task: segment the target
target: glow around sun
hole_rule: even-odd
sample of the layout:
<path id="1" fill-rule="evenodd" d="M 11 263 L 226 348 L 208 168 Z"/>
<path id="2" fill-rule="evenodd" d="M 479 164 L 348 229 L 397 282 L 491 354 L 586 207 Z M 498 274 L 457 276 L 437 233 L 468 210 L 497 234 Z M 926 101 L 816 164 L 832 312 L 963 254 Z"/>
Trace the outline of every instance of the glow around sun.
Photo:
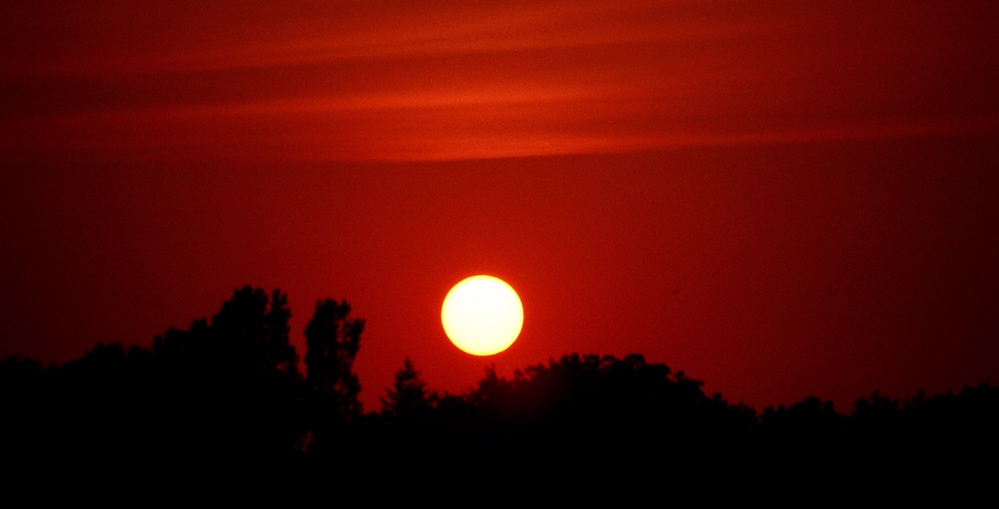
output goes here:
<path id="1" fill-rule="evenodd" d="M 446 334 L 457 347 L 470 354 L 482 356 L 492 355 L 506 350 L 519 337 L 523 324 L 523 306 L 517 293 L 509 284 L 495 277 L 483 275 L 477 275 L 463 280 L 451 289 L 444 300 L 441 312 L 442 323 Z"/>

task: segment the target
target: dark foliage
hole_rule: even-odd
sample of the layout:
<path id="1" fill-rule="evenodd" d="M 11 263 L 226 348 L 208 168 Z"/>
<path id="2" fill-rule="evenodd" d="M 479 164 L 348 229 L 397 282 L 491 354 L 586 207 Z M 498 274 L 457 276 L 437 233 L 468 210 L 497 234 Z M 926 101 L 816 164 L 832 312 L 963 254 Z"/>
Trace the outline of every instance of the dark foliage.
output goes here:
<path id="1" fill-rule="evenodd" d="M 703 393 L 701 382 L 636 354 L 623 357 L 572 354 L 515 372 L 512 379 L 501 378 L 492 367 L 465 395 L 441 394 L 430 390 L 408 357 L 383 398 L 382 412 L 364 414 L 359 403 L 360 382 L 352 367 L 359 350 L 364 321 L 352 318 L 346 301 L 320 300 L 306 330 L 305 378 L 300 374 L 295 350 L 289 342 L 287 296 L 247 287 L 237 290 L 211 320 L 195 320 L 187 330 L 171 329 L 155 339 L 151 349 L 99 343 L 77 361 L 46 367 L 30 359 L 11 357 L 0 362 L 0 404 L 3 410 L 1 454 L 8 459 L 85 463 L 97 457 L 125 465 L 213 464 L 292 465 L 342 476 L 355 469 L 374 469 L 387 475 L 413 458 L 430 457 L 453 464 L 516 465 L 542 476 L 551 471 L 632 479 L 653 474 L 676 485 L 699 476 L 801 484 L 895 478 L 921 479 L 956 472 L 965 480 L 992 474 L 999 426 L 999 389 L 987 384 L 928 398 L 922 393 L 903 401 L 874 393 L 857 401 L 849 415 L 837 413 L 831 403 L 811 396 L 793 405 L 766 408 L 759 416 L 752 408 Z"/>
<path id="2" fill-rule="evenodd" d="M 348 420 L 361 414 L 361 405 L 358 398 L 361 388 L 358 377 L 352 370 L 352 364 L 360 348 L 360 340 L 364 325 L 364 321 L 349 318 L 350 306 L 345 302 L 338 303 L 330 298 L 317 303 L 314 315 L 307 327 L 305 333 L 308 352 L 305 359 L 307 367 L 307 381 L 311 391 L 334 407 L 333 413 L 340 419 Z"/>
<path id="3" fill-rule="evenodd" d="M 437 393 L 428 389 L 419 372 L 415 368 L 411 360 L 407 357 L 404 361 L 403 368 L 396 372 L 393 387 L 386 390 L 386 396 L 381 398 L 383 406 L 382 415 L 392 422 L 402 424 L 425 417 L 433 408 L 439 397 Z"/>
<path id="4" fill-rule="evenodd" d="M 483 415 L 513 433 L 514 440 L 546 444 L 572 450 L 581 442 L 595 436 L 614 437 L 614 447 L 620 449 L 690 451 L 705 446 L 703 438 L 711 434 L 716 440 L 728 440 L 746 432 L 753 423 L 753 414 L 743 407 L 731 407 L 721 399 L 707 397 L 701 390 L 701 382 L 687 378 L 682 372 L 672 375 L 669 367 L 663 364 L 647 363 L 641 355 L 630 355 L 621 360 L 608 356 L 571 354 L 545 365 L 539 364 L 516 373 L 513 381 L 501 380 L 492 369 L 469 395 L 467 400 Z"/>
<path id="5" fill-rule="evenodd" d="M 307 351 L 305 358 L 308 396 L 309 428 L 305 445 L 311 452 L 341 450 L 347 441 L 341 439 L 352 426 L 356 426 L 362 414 L 362 407 L 358 398 L 361 388 L 359 379 L 352 369 L 353 362 L 359 350 L 364 321 L 350 317 L 350 306 L 345 302 L 327 299 L 317 302 L 314 314 L 305 331 Z"/>

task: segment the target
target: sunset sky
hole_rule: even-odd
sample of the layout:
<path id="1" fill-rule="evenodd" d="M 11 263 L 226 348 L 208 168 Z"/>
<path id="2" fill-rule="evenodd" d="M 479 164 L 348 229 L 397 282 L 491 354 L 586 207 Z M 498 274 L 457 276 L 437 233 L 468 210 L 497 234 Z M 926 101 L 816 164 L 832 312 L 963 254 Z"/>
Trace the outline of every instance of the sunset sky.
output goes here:
<path id="1" fill-rule="evenodd" d="M 212 314 L 243 284 L 288 292 L 294 341 L 304 355 L 302 333 L 318 298 L 346 299 L 367 324 L 356 363 L 367 411 L 379 409 L 378 398 L 408 355 L 432 388 L 458 393 L 472 386 L 492 363 L 501 375 L 572 352 L 623 355 L 635 352 L 706 382 L 705 390 L 761 408 L 817 395 L 847 412 L 856 398 L 876 390 L 900 398 L 999 378 L 999 1 L 703 1 L 621 2 L 147 1 L 119 0 L 87 4 L 61 1 L 7 2 L 0 6 L 0 279 L 0 354 L 67 362 L 101 341 L 150 346 L 155 335 Z M 477 273 L 501 277 L 519 291 L 525 307 L 524 333 L 510 349 L 491 358 L 471 357 L 448 343 L 440 323 L 440 305 L 452 284 Z"/>

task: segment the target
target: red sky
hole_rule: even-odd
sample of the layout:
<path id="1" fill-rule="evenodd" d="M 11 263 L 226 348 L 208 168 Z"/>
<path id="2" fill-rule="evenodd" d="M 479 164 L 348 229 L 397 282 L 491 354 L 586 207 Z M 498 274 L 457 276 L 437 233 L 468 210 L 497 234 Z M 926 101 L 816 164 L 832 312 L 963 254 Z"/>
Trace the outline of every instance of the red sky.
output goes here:
<path id="1" fill-rule="evenodd" d="M 45 1 L 0 6 L 0 230 L 3 241 L 0 352 L 65 362 L 101 340 L 149 346 L 154 335 L 215 312 L 243 284 L 288 291 L 297 343 L 318 298 L 346 299 L 368 323 L 356 365 L 369 411 L 408 355 L 432 387 L 457 393 L 471 386 L 493 362 L 501 374 L 571 352 L 625 355 L 635 351 L 707 382 L 706 389 L 757 407 L 797 401 L 810 394 L 834 400 L 841 411 L 875 389 L 897 397 L 999 379 L 999 282 L 994 265 L 999 257 L 999 6 L 994 2 L 701 2 L 431 2 L 417 7 L 391 2 L 141 2 L 124 0 L 90 5 Z M 487 359 L 468 356 L 449 344 L 439 323 L 440 302 L 453 283 L 480 272 L 501 277 L 518 289 L 525 304 L 525 331 L 509 351 Z"/>

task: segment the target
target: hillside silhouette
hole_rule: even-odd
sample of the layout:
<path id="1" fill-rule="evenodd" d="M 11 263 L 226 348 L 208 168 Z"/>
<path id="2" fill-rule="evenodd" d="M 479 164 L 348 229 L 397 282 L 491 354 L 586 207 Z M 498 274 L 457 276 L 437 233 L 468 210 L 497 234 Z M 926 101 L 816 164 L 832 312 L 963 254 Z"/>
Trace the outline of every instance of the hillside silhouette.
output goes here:
<path id="1" fill-rule="evenodd" d="M 172 329 L 155 338 L 150 348 L 98 343 L 80 359 L 59 366 L 14 356 L 0 362 L 0 404 L 3 410 L 2 456 L 10 462 L 90 462 L 93 458 L 148 467 L 205 462 L 246 465 L 281 464 L 310 469 L 373 468 L 387 476 L 414 457 L 525 465 L 538 471 L 557 470 L 621 476 L 652 472 L 672 476 L 709 475 L 747 479 L 807 479 L 846 474 L 870 479 L 897 476 L 975 475 L 993 473 L 999 425 L 999 389 L 985 383 L 953 393 L 896 400 L 875 393 L 859 399 L 847 414 L 836 411 L 831 402 L 809 397 L 792 405 L 757 410 L 702 391 L 703 383 L 635 353 L 622 358 L 576 353 L 518 370 L 510 380 L 491 369 L 465 394 L 447 394 L 429 388 L 410 359 L 403 359 L 392 386 L 383 389 L 381 410 L 364 413 L 358 399 L 362 386 L 351 365 L 361 348 L 365 321 L 351 317 L 349 304 L 329 299 L 319 301 L 305 332 L 307 352 L 302 358 L 289 341 L 287 296 L 245 286 L 237 290 L 212 318 L 195 320 L 186 330 Z"/>

